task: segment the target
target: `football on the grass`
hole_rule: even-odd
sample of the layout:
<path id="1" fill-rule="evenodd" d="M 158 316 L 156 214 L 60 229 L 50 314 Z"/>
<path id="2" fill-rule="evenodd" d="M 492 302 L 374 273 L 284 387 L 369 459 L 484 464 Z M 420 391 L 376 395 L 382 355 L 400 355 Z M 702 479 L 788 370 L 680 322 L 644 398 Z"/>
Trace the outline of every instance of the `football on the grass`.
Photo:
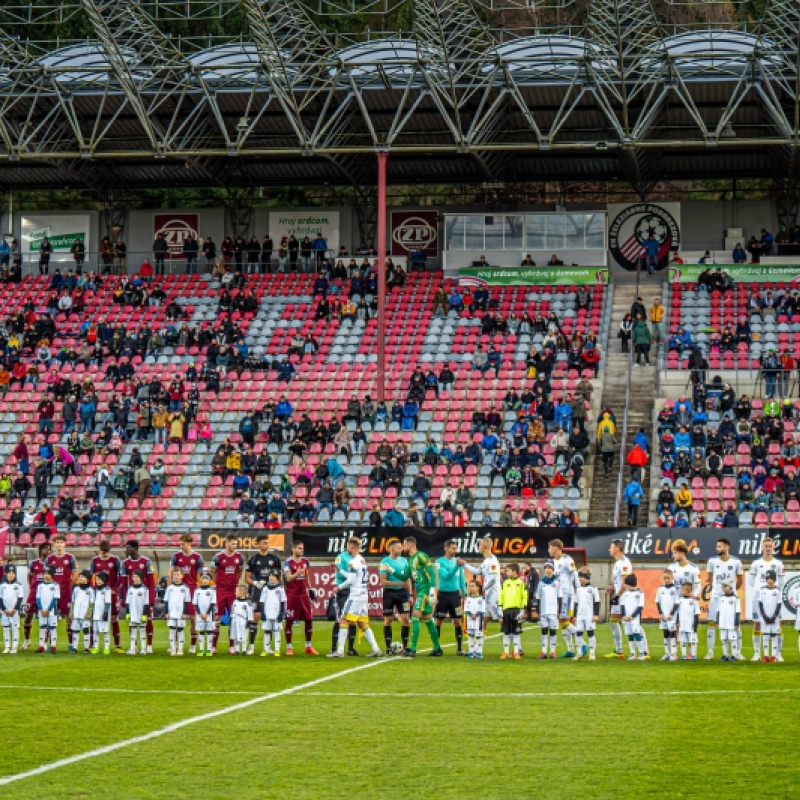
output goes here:
<path id="1" fill-rule="evenodd" d="M 404 650 L 402 643 L 396 641 L 391 643 L 390 650 L 392 654 L 399 654 Z"/>

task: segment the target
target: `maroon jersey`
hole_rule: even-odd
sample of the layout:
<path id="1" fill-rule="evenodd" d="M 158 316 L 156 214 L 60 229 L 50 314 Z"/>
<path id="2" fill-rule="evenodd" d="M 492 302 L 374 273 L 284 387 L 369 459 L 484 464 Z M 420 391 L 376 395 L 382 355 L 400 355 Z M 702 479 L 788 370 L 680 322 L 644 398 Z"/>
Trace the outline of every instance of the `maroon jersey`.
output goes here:
<path id="1" fill-rule="evenodd" d="M 107 559 L 100 556 L 96 556 L 91 559 L 89 568 L 93 576 L 103 571 L 107 573 L 109 577 L 107 585 L 113 592 L 117 592 L 121 581 L 122 563 L 118 556 L 109 555 Z"/>
<path id="2" fill-rule="evenodd" d="M 244 563 L 244 559 L 242 555 L 237 552 L 232 555 L 228 555 L 223 551 L 214 556 L 212 564 L 216 569 L 215 580 L 217 591 L 233 593 L 238 585 Z"/>
<path id="3" fill-rule="evenodd" d="M 38 585 L 42 582 L 42 578 L 46 567 L 45 562 L 41 559 L 37 558 L 30 562 L 28 569 L 29 597 L 35 598 Z"/>
<path id="4" fill-rule="evenodd" d="M 120 594 L 126 593 L 128 588 L 132 583 L 133 574 L 137 571 L 142 572 L 145 577 L 143 583 L 149 588 L 149 605 L 154 607 L 156 596 L 156 588 L 154 568 L 149 558 L 140 555 L 136 558 L 126 558 L 122 563 L 122 579 L 120 582 Z"/>
<path id="5" fill-rule="evenodd" d="M 305 558 L 297 559 L 289 558 L 285 563 L 285 573 L 295 573 L 302 569 L 306 572 L 306 576 L 299 576 L 294 580 L 285 582 L 285 589 L 287 596 L 302 597 L 308 597 L 307 573 L 310 566 L 309 560 Z"/>
<path id="6" fill-rule="evenodd" d="M 203 569 L 204 565 L 204 561 L 202 557 L 199 553 L 193 552 L 188 555 L 180 551 L 172 555 L 170 565 L 173 570 L 180 570 L 183 575 L 183 583 L 193 592 L 197 585 L 199 571 Z"/>
<path id="7" fill-rule="evenodd" d="M 66 552 L 63 556 L 58 556 L 54 554 L 49 555 L 45 561 L 45 566 L 54 568 L 55 572 L 53 578 L 54 582 L 58 584 L 61 591 L 61 597 L 71 598 L 72 594 L 72 576 L 74 571 L 77 567 L 77 563 L 73 555 Z"/>

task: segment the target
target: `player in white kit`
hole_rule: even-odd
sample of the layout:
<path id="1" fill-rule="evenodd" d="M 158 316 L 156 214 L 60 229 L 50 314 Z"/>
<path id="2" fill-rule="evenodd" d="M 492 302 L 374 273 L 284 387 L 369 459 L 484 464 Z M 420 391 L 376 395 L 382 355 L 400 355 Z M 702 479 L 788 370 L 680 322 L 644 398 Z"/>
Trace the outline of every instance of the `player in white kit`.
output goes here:
<path id="1" fill-rule="evenodd" d="M 93 592 L 92 605 L 92 617 L 94 646 L 90 652 L 95 655 L 100 653 L 100 638 L 103 634 L 105 641 L 105 646 L 101 652 L 105 655 L 110 655 L 110 640 L 109 625 L 113 608 L 114 599 L 112 589 L 108 586 L 109 574 L 103 570 L 94 574 L 95 587 Z"/>
<path id="2" fill-rule="evenodd" d="M 262 658 L 270 655 L 279 656 L 281 644 L 281 627 L 285 617 L 287 600 L 285 591 L 280 581 L 280 577 L 271 571 L 266 582 L 260 593 L 259 602 L 261 610 L 261 626 L 264 633 Z"/>
<path id="3" fill-rule="evenodd" d="M 606 592 L 611 595 L 610 610 L 609 618 L 615 649 L 614 653 L 606 654 L 605 658 L 624 658 L 622 643 L 622 632 L 620 624 L 621 615 L 620 600 L 623 589 L 623 582 L 625 577 L 633 572 L 631 562 L 624 553 L 624 542 L 620 539 L 614 539 L 609 548 L 609 553 L 614 559 L 614 564 L 612 570 L 612 584 L 606 588 Z"/>
<path id="4" fill-rule="evenodd" d="M 708 614 L 707 639 L 707 653 L 704 660 L 710 660 L 714 658 L 714 652 L 717 624 L 717 607 L 720 599 L 723 595 L 723 585 L 727 580 L 732 580 L 737 590 L 742 587 L 744 579 L 744 572 L 740 559 L 730 556 L 731 542 L 725 537 L 718 539 L 716 546 L 716 556 L 710 559 L 707 566 L 708 580 L 711 590 Z M 736 648 L 737 660 L 744 660 L 740 653 L 740 648 Z"/>
<path id="5" fill-rule="evenodd" d="M 735 590 L 735 582 L 730 579 L 725 579 L 722 583 L 722 595 L 718 598 L 715 608 L 715 620 L 720 632 L 720 637 L 723 650 L 722 661 L 738 661 L 740 642 L 739 628 L 740 622 L 740 602 Z"/>
<path id="6" fill-rule="evenodd" d="M 127 652 L 128 655 L 136 655 L 137 649 L 137 636 L 141 641 L 141 655 L 147 655 L 146 625 L 149 618 L 150 609 L 149 600 L 149 589 L 144 583 L 144 573 L 139 570 L 135 570 L 131 578 L 131 583 L 127 591 L 125 602 L 130 633 L 130 648 Z"/>
<path id="7" fill-rule="evenodd" d="M 782 645 L 781 622 L 782 588 L 778 588 L 777 581 L 778 577 L 775 570 L 767 570 L 764 576 L 766 585 L 760 589 L 758 605 L 761 624 L 764 663 L 782 661 L 781 650 Z M 770 660 L 770 643 L 772 647 L 772 654 Z"/>
<path id="8" fill-rule="evenodd" d="M 694 584 L 690 578 L 681 587 L 681 595 L 678 600 L 676 614 L 679 641 L 683 654 L 680 660 L 697 660 L 696 652 L 697 642 L 696 632 L 699 621 L 700 605 L 698 598 L 693 594 Z"/>
<path id="9" fill-rule="evenodd" d="M 537 590 L 537 598 L 539 602 L 539 620 L 541 628 L 541 652 L 538 659 L 548 659 L 548 638 L 550 649 L 550 658 L 556 658 L 556 653 L 558 622 L 558 614 L 560 606 L 559 585 L 554 573 L 554 566 L 550 560 L 543 565 L 543 574 Z"/>
<path id="10" fill-rule="evenodd" d="M 675 587 L 682 593 L 682 587 L 687 581 L 692 583 L 692 596 L 699 600 L 702 589 L 702 585 L 700 577 L 700 567 L 688 559 L 689 550 L 687 545 L 682 542 L 677 542 L 672 547 L 673 561 L 668 568 L 673 572 Z M 697 656 L 697 632 L 696 627 L 693 632 L 694 640 L 694 655 Z"/>
<path id="11" fill-rule="evenodd" d="M 485 610 L 485 600 L 480 591 L 480 587 L 476 580 L 471 580 L 468 585 L 468 593 L 464 603 L 464 613 L 466 617 L 468 641 L 468 658 L 483 659 L 483 633 Z"/>
<path id="12" fill-rule="evenodd" d="M 90 611 L 93 591 L 90 583 L 92 576 L 90 570 L 84 570 L 79 574 L 77 585 L 73 588 L 70 609 L 70 627 L 71 639 L 68 650 L 71 653 L 77 653 L 81 631 L 84 636 L 84 652 L 89 653 L 90 624 L 91 616 Z"/>
<path id="13" fill-rule="evenodd" d="M 58 604 L 60 597 L 60 586 L 53 580 L 55 573 L 55 567 L 47 565 L 42 577 L 42 582 L 37 586 L 36 600 L 39 622 L 39 647 L 36 652 L 43 653 L 45 649 L 45 643 L 49 635 L 51 653 L 56 653 L 58 620 Z"/>
<path id="14" fill-rule="evenodd" d="M 0 614 L 2 614 L 2 623 L 4 647 L 3 654 L 14 654 L 18 652 L 19 641 L 20 613 L 24 598 L 24 594 L 21 586 L 16 579 L 16 568 L 12 565 L 7 566 L 3 580 L 0 584 Z"/>
<path id="15" fill-rule="evenodd" d="M 761 658 L 761 618 L 759 608 L 759 593 L 766 585 L 765 575 L 769 570 L 774 570 L 776 574 L 776 586 L 782 590 L 785 580 L 785 569 L 783 563 L 774 557 L 774 539 L 767 537 L 762 544 L 762 557 L 753 561 L 748 574 L 748 581 L 753 589 L 752 606 L 751 610 L 754 622 L 753 635 L 754 654 L 751 660 L 758 662 Z M 781 647 L 779 645 L 777 660 L 782 662 Z"/>
<path id="16" fill-rule="evenodd" d="M 573 558 L 563 552 L 563 541 L 554 538 L 548 545 L 549 554 L 554 566 L 554 572 L 559 585 L 560 602 L 559 615 L 559 624 L 567 649 L 561 658 L 574 658 L 577 646 L 577 629 L 573 622 L 574 617 L 575 599 L 579 586 L 576 566 Z"/>
<path id="17" fill-rule="evenodd" d="M 677 603 L 679 595 L 674 583 L 673 572 L 669 569 L 665 569 L 663 573 L 663 585 L 659 587 L 656 597 L 656 604 L 659 611 L 660 627 L 663 633 L 665 654 L 661 657 L 661 661 L 677 660 L 676 639 L 676 617 Z"/>
<path id="18" fill-rule="evenodd" d="M 638 581 L 635 574 L 629 574 L 623 581 L 624 590 L 621 599 L 620 605 L 625 633 L 628 639 L 630 652 L 629 660 L 637 660 L 636 649 L 638 648 L 639 653 L 638 660 L 646 660 L 646 649 L 642 632 L 641 620 L 645 602 L 644 594 L 638 587 Z"/>
<path id="19" fill-rule="evenodd" d="M 337 647 L 328 657 L 339 658 L 344 658 L 344 647 L 346 642 L 349 626 L 355 624 L 360 628 L 372 650 L 369 656 L 377 658 L 382 655 L 369 624 L 368 608 L 369 598 L 369 579 L 366 561 L 360 554 L 361 540 L 356 538 L 350 538 L 347 544 L 347 549 L 352 558 L 349 564 L 347 577 L 344 582 L 334 587 L 333 591 L 349 590 L 349 596 L 344 606 L 341 619 Z"/>
<path id="20" fill-rule="evenodd" d="M 800 648 L 800 583 L 797 583 L 789 598 L 789 603 L 795 610 L 796 615 L 795 624 L 795 630 L 798 631 L 798 648 Z"/>
<path id="21" fill-rule="evenodd" d="M 488 626 L 489 620 L 500 621 L 501 615 L 499 604 L 499 595 L 501 583 L 501 574 L 499 561 L 492 553 L 493 542 L 491 538 L 485 536 L 479 544 L 479 550 L 484 559 L 478 567 L 471 565 L 462 559 L 457 559 L 457 565 L 463 568 L 472 575 L 480 576 L 482 580 L 485 603 L 484 632 Z"/>
<path id="22" fill-rule="evenodd" d="M 164 595 L 164 601 L 166 609 L 166 617 L 170 640 L 170 656 L 183 656 L 185 640 L 185 627 L 189 614 L 191 602 L 191 594 L 189 589 L 183 582 L 183 572 L 175 568 L 172 574 L 172 583 L 168 585 Z"/>
<path id="23" fill-rule="evenodd" d="M 595 660 L 596 646 L 595 632 L 600 610 L 600 598 L 597 588 L 591 584 L 591 571 L 588 566 L 584 566 L 578 571 L 579 586 L 575 597 L 576 643 L 581 646 L 576 648 L 576 660 L 588 654 L 588 660 Z M 588 645 L 582 643 L 583 633 L 587 633 Z"/>
<path id="24" fill-rule="evenodd" d="M 211 586 L 211 572 L 205 568 L 200 575 L 200 584 L 195 590 L 192 600 L 192 604 L 195 610 L 195 630 L 198 636 L 197 645 L 197 657 L 212 656 L 213 638 L 215 630 L 215 616 L 217 608 L 216 590 Z"/>
<path id="25" fill-rule="evenodd" d="M 254 613 L 252 604 L 247 600 L 247 588 L 241 585 L 236 587 L 236 598 L 231 605 L 230 618 L 230 636 L 233 643 L 233 654 L 248 655 L 248 644 L 249 626 L 254 620 Z"/>

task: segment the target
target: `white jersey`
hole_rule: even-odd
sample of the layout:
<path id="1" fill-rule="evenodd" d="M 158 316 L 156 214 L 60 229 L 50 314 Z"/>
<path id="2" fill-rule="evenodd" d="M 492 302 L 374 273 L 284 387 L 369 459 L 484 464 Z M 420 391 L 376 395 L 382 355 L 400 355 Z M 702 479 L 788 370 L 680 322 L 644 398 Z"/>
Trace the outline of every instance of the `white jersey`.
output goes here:
<path id="1" fill-rule="evenodd" d="M 125 604 L 127 607 L 131 624 L 137 625 L 141 624 L 141 619 L 145 614 L 145 610 L 149 603 L 149 590 L 147 586 L 142 583 L 138 585 L 132 584 L 128 589 Z"/>
<path id="2" fill-rule="evenodd" d="M 793 591 L 789 599 L 790 605 L 795 609 L 796 617 L 795 626 L 796 630 L 800 631 L 800 583 Z"/>
<path id="3" fill-rule="evenodd" d="M 19 583 L 5 581 L 0 584 L 0 610 L 4 611 L 15 609 L 19 609 L 24 598 L 23 589 Z M 4 613 L 2 617 L 3 623 L 13 618 Z"/>
<path id="4" fill-rule="evenodd" d="M 760 607 L 761 615 L 765 618 L 777 617 L 776 621 L 780 621 L 780 617 L 782 598 L 782 590 L 776 586 L 771 589 L 765 586 L 759 592 L 758 600 Z"/>
<path id="5" fill-rule="evenodd" d="M 500 587 L 500 565 L 496 556 L 490 555 L 477 567 L 467 564 L 463 565 L 465 569 L 472 574 L 481 576 L 483 585 L 483 590 L 486 595 L 499 593 Z"/>
<path id="6" fill-rule="evenodd" d="M 722 630 L 732 630 L 738 627 L 739 623 L 740 607 L 739 598 L 734 594 L 723 595 L 718 599 L 717 608 L 717 625 Z"/>
<path id="7" fill-rule="evenodd" d="M 667 621 L 667 617 L 671 616 L 673 622 L 675 618 L 676 604 L 679 597 L 679 593 L 675 586 L 662 586 L 658 589 L 656 597 L 656 604 L 659 610 L 660 615 L 663 621 Z"/>
<path id="8" fill-rule="evenodd" d="M 367 564 L 364 558 L 360 554 L 353 557 L 350 562 L 348 570 L 348 578 L 340 588 L 347 587 L 350 591 L 349 599 L 353 601 L 367 601 L 369 592 L 369 580 Z"/>
<path id="9" fill-rule="evenodd" d="M 555 580 L 549 584 L 541 579 L 537 591 L 537 598 L 539 601 L 539 611 L 540 617 L 551 616 L 558 616 L 559 610 L 559 593 L 558 584 Z"/>
<path id="10" fill-rule="evenodd" d="M 576 597 L 576 621 L 592 622 L 594 617 L 599 611 L 600 596 L 597 588 L 591 585 L 581 586 L 578 587 Z"/>
<path id="11" fill-rule="evenodd" d="M 109 586 L 103 586 L 102 588 L 98 588 L 93 591 L 92 602 L 93 606 L 92 615 L 92 620 L 96 622 L 109 622 L 113 598 L 113 592 Z"/>
<path id="12" fill-rule="evenodd" d="M 782 561 L 774 558 L 767 560 L 762 557 L 752 562 L 748 576 L 748 581 L 755 591 L 755 599 L 757 599 L 761 590 L 766 588 L 766 571 L 775 570 L 777 578 L 776 584 L 777 588 L 782 588 L 785 580 L 785 569 Z"/>
<path id="13" fill-rule="evenodd" d="M 741 561 L 737 558 L 733 557 L 724 560 L 717 556 L 710 558 L 707 565 L 707 571 L 711 577 L 711 594 L 712 598 L 717 598 L 723 596 L 722 585 L 723 581 L 731 580 L 735 587 L 737 577 L 743 574 L 743 569 Z"/>
<path id="14" fill-rule="evenodd" d="M 559 593 L 562 598 L 574 597 L 577 591 L 579 584 L 575 563 L 571 556 L 562 553 L 560 557 L 553 560 L 555 576 L 559 585 Z"/>
<path id="15" fill-rule="evenodd" d="M 72 606 L 71 615 L 73 619 L 82 620 L 90 619 L 90 614 L 89 612 L 92 599 L 92 589 L 88 584 L 84 586 L 78 585 L 74 587 L 72 595 Z"/>
<path id="16" fill-rule="evenodd" d="M 633 572 L 632 564 L 630 560 L 627 556 L 623 556 L 615 562 L 612 569 L 612 581 L 615 595 L 620 595 L 625 577 Z"/>
<path id="17" fill-rule="evenodd" d="M 57 615 L 58 600 L 60 599 L 60 588 L 58 584 L 54 582 L 43 582 L 38 585 L 36 594 L 37 608 L 41 610 L 49 610 Z"/>
<path id="18" fill-rule="evenodd" d="M 191 594 L 189 589 L 185 584 L 172 584 L 167 586 L 164 596 L 164 601 L 166 608 L 166 618 L 181 620 L 186 613 L 186 607 L 191 601 Z"/>
<path id="19" fill-rule="evenodd" d="M 485 600 L 482 596 L 478 595 L 479 596 L 467 596 L 464 601 L 463 607 L 464 613 L 467 617 L 469 621 L 474 615 L 478 618 L 476 621 L 480 622 L 485 614 L 486 613 Z"/>
<path id="20" fill-rule="evenodd" d="M 672 562 L 669 566 L 669 569 L 672 573 L 674 578 L 674 586 L 680 591 L 682 585 L 688 581 L 692 582 L 692 594 L 695 598 L 699 597 L 702 587 L 700 579 L 700 568 L 692 562 L 688 562 L 683 567 L 676 562 Z"/>
<path id="21" fill-rule="evenodd" d="M 285 612 L 287 600 L 285 591 L 282 585 L 279 583 L 272 585 L 268 584 L 261 590 L 260 603 L 263 609 L 263 615 L 265 619 L 274 620 L 279 618 L 282 608 Z"/>
<path id="22" fill-rule="evenodd" d="M 622 594 L 620 601 L 622 616 L 629 616 L 633 617 L 644 608 L 644 595 L 640 589 L 637 588 L 633 589 L 629 589 Z"/>
<path id="23" fill-rule="evenodd" d="M 694 630 L 696 619 L 700 612 L 700 607 L 699 600 L 693 596 L 688 597 L 682 596 L 678 599 L 677 620 L 678 626 L 682 633 L 689 631 Z"/>
<path id="24" fill-rule="evenodd" d="M 195 589 L 192 601 L 195 611 L 197 615 L 203 614 L 212 615 L 216 607 L 216 590 L 210 586 L 200 586 Z"/>

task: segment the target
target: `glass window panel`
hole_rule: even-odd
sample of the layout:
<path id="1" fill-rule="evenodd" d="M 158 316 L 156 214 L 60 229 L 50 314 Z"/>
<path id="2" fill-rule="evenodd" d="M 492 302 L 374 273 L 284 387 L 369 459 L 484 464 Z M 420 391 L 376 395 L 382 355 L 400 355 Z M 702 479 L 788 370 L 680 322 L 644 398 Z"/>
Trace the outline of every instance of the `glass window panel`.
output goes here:
<path id="1" fill-rule="evenodd" d="M 565 247 L 569 249 L 583 249 L 584 245 L 586 214 L 567 214 L 565 218 Z"/>
<path id="2" fill-rule="evenodd" d="M 595 214 L 587 214 L 586 225 L 586 242 L 585 246 L 589 248 L 605 249 L 605 215 L 601 213 Z"/>
<path id="3" fill-rule="evenodd" d="M 446 227 L 445 250 L 464 250 L 465 217 L 461 216 L 448 216 L 446 219 Z"/>
<path id="4" fill-rule="evenodd" d="M 467 250 L 482 250 L 485 248 L 484 241 L 484 215 L 479 216 L 469 216 L 465 217 L 466 232 L 465 239 L 465 246 Z"/>
<path id="5" fill-rule="evenodd" d="M 546 226 L 545 249 L 557 251 L 564 248 L 566 225 L 566 215 L 562 214 L 551 214 L 546 216 Z"/>
<path id="6" fill-rule="evenodd" d="M 510 215 L 504 216 L 504 249 L 509 250 L 521 250 L 523 246 L 523 220 L 522 216 Z"/>
<path id="7" fill-rule="evenodd" d="M 500 215 L 488 215 L 484 218 L 485 222 L 485 248 L 487 251 L 492 250 L 503 250 L 503 234 L 504 216 Z"/>
<path id="8" fill-rule="evenodd" d="M 525 230 L 526 242 L 524 250 L 540 250 L 545 249 L 545 233 L 546 215 L 529 214 L 525 218 Z"/>

